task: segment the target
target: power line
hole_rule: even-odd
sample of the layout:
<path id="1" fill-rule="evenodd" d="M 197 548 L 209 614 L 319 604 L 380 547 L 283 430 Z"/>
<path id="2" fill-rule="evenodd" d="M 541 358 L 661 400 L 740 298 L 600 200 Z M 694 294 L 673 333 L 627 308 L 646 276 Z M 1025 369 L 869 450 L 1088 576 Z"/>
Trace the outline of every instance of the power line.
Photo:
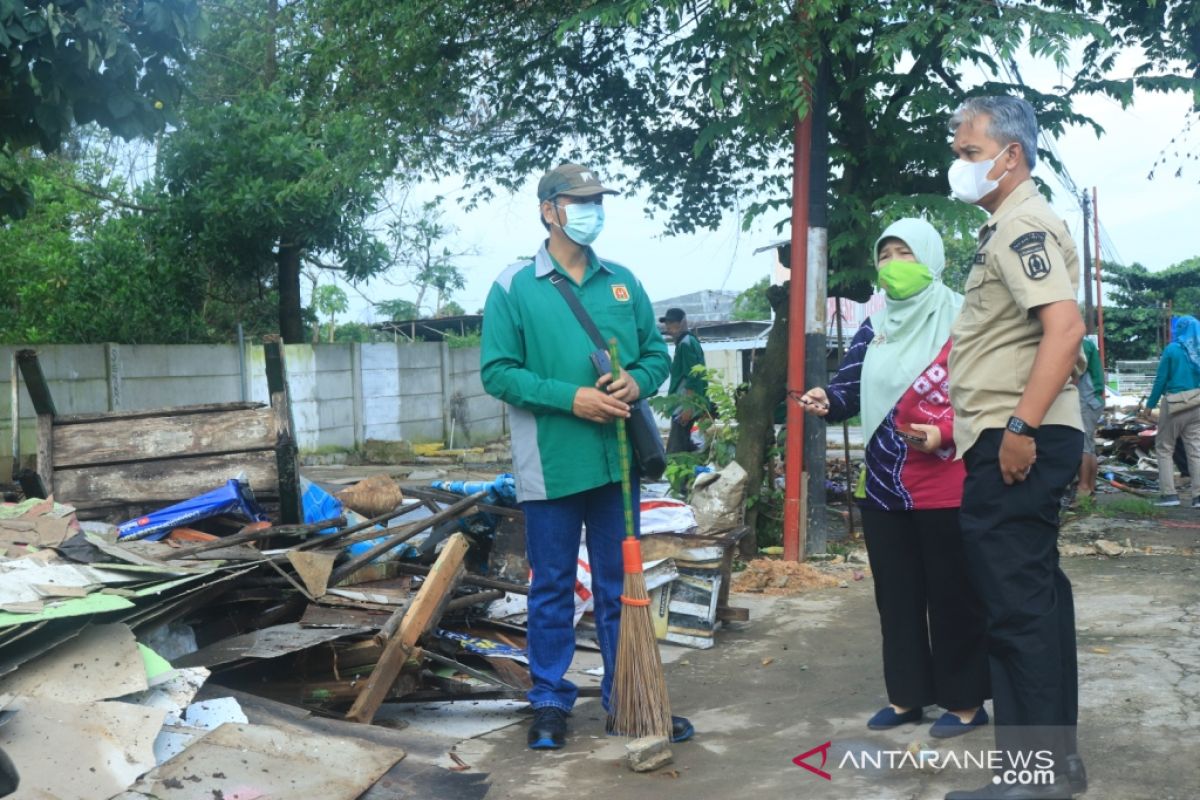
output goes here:
<path id="1" fill-rule="evenodd" d="M 1039 129 L 1039 142 L 1053 157 L 1058 166 L 1054 173 L 1061 187 L 1065 190 L 1082 214 L 1083 210 L 1080 200 L 1081 193 L 1056 145 L 1056 143 L 1044 129 Z M 1097 252 L 1105 263 L 1125 264 L 1104 224 L 1100 221 L 1100 238 L 1095 244 Z M 996 49 L 997 58 L 1009 82 L 1023 87 L 1027 86 L 1020 73 L 1019 68 L 1014 58 L 1010 57 L 1005 60 Z"/>

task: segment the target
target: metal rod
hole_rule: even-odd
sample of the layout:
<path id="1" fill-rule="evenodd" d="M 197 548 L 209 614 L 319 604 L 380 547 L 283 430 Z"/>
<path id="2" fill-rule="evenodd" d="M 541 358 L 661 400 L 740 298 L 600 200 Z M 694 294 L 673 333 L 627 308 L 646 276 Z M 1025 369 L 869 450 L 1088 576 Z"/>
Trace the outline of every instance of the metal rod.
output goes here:
<path id="1" fill-rule="evenodd" d="M 349 536 L 387 521 L 404 515 L 422 505 L 418 503 L 406 506 L 398 505 L 390 511 L 331 534 L 315 538 L 298 545 L 296 549 L 307 549 L 327 546 L 334 543 L 341 542 L 347 545 L 353 543 L 353 539 L 347 540 Z M 369 538 L 374 538 L 377 532 L 373 532 Z"/>
<path id="2" fill-rule="evenodd" d="M 847 534 L 850 539 L 854 539 L 855 527 L 853 516 L 853 485 L 848 432 L 848 420 L 843 419 L 842 426 L 845 468 L 847 515 Z M 842 307 L 842 296 L 837 296 L 836 301 L 836 326 L 838 341 L 838 357 L 839 365 L 844 355 L 844 345 Z"/>
<path id="3" fill-rule="evenodd" d="M 465 513 L 488 495 L 486 490 L 471 495 L 430 517 L 416 522 L 401 532 L 390 535 L 384 534 L 385 540 L 347 562 L 332 572 L 328 583 L 335 586 L 363 566 L 416 535 L 444 521 Z"/>

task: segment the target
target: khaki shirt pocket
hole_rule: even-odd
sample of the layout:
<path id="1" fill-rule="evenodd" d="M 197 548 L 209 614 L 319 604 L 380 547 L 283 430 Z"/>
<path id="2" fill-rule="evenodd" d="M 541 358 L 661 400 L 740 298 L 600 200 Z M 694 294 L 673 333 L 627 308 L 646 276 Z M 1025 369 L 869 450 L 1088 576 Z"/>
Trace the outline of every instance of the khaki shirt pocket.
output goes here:
<path id="1" fill-rule="evenodd" d="M 989 302 L 989 296 L 997 280 L 989 275 L 985 264 L 975 265 L 968 275 L 964 288 L 964 300 L 959 319 L 959 325 L 966 328 L 976 327 L 986 322 L 989 308 L 993 303 Z"/>

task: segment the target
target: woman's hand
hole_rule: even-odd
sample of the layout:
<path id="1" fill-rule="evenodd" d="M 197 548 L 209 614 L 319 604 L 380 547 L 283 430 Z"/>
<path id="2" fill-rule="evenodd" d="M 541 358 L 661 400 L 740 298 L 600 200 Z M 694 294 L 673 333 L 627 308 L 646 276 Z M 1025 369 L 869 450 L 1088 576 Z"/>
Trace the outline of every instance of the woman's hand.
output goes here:
<path id="1" fill-rule="evenodd" d="M 909 446 L 926 453 L 932 454 L 941 448 L 942 438 L 940 430 L 937 426 L 928 424 L 921 424 L 913 423 L 909 427 L 916 431 L 923 432 L 927 435 L 923 442 L 909 442 Z"/>
<path id="2" fill-rule="evenodd" d="M 806 412 L 819 417 L 827 416 L 829 409 L 828 396 L 823 388 L 816 387 L 809 390 L 802 395 L 799 401 Z"/>

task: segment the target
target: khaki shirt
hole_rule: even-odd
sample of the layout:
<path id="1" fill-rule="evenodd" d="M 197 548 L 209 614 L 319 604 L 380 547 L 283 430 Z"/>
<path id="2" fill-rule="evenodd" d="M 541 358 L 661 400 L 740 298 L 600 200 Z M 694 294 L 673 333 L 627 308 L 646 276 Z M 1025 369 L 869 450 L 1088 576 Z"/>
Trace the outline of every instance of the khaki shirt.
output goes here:
<path id="1" fill-rule="evenodd" d="M 1074 243 L 1063 221 L 1055 215 L 1032 181 L 1027 179 L 1006 198 L 979 233 L 979 245 L 965 285 L 963 307 L 951 330 L 953 344 L 949 359 L 950 393 L 955 415 L 954 439 L 959 458 L 967 452 L 984 430 L 1005 427 L 1025 389 L 1044 330 L 1033 309 L 1062 300 L 1076 300 L 1079 278 L 1079 265 Z M 1071 381 L 1066 383 L 1042 420 L 1041 425 L 1063 425 L 1083 430 L 1075 380 L 1084 372 L 1085 362 L 1077 364 Z"/>

